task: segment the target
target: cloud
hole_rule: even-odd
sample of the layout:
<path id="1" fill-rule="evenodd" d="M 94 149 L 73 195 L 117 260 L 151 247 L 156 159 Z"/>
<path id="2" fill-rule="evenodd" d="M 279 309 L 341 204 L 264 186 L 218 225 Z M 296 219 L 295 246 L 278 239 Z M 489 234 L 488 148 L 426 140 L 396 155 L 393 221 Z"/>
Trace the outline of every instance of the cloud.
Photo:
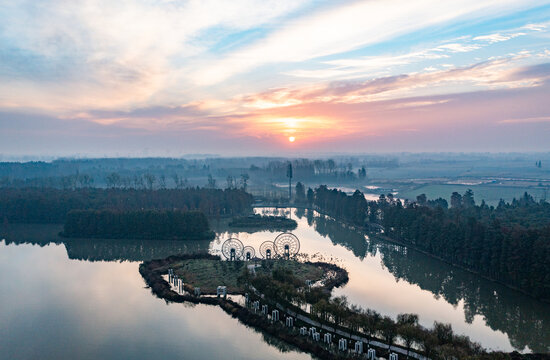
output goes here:
<path id="1" fill-rule="evenodd" d="M 397 68 L 420 62 L 429 62 L 429 66 L 423 68 L 427 71 L 432 71 L 436 69 L 433 64 L 437 60 L 450 58 L 455 54 L 466 53 L 481 49 L 487 46 L 500 42 L 506 41 L 517 37 L 527 35 L 527 32 L 518 32 L 517 28 L 496 33 L 478 36 L 472 38 L 468 36 L 461 37 L 460 39 L 448 40 L 439 45 L 399 54 L 385 54 L 360 57 L 354 56 L 350 58 L 344 58 L 335 60 L 323 61 L 320 64 L 329 65 L 329 68 L 316 69 L 312 70 L 293 70 L 284 73 L 287 75 L 298 77 L 320 79 L 336 78 L 345 79 L 360 77 L 367 75 L 373 77 Z M 521 27 L 521 29 L 535 31 L 544 31 L 546 26 L 541 24 L 534 25 L 532 24 Z M 449 64 L 441 64 L 441 66 L 448 67 L 452 67 L 455 65 Z"/>
<path id="2" fill-rule="evenodd" d="M 480 45 L 472 44 L 468 45 L 457 43 L 452 43 L 448 44 L 442 45 L 435 49 L 436 50 L 448 50 L 451 52 L 457 53 L 468 52 L 475 50 L 480 49 Z"/>
<path id="3" fill-rule="evenodd" d="M 525 29 L 535 31 L 543 31 L 548 27 L 548 23 L 539 23 L 537 24 L 528 24 L 523 27 L 523 29 Z"/>
<path id="4" fill-rule="evenodd" d="M 412 63 L 427 60 L 432 60 L 448 58 L 450 56 L 445 52 L 445 48 L 438 47 L 419 51 L 415 51 L 403 54 L 389 54 L 373 56 L 349 58 L 321 62 L 332 67 L 328 69 L 310 70 L 295 70 L 284 73 L 287 75 L 299 77 L 323 79 L 330 78 L 348 78 L 367 75 L 374 76 L 395 67 L 412 64 Z"/>
<path id="5" fill-rule="evenodd" d="M 462 1 L 459 8 L 453 3 L 434 0 L 426 0 L 407 2 L 396 0 L 357 2 L 315 13 L 290 23 L 254 44 L 234 52 L 222 60 L 214 61 L 193 73 L 191 77 L 196 83 L 203 85 L 212 85 L 223 81 L 235 75 L 269 63 L 288 62 L 298 62 L 330 55 L 342 53 L 377 43 L 408 33 L 440 24 L 448 24 L 467 16 L 471 20 L 479 17 L 496 16 L 539 5 L 542 2 L 511 0 L 494 0 L 484 1 L 468 0 Z M 458 45 L 450 46 L 448 50 L 465 51 L 469 50 Z"/>
<path id="6" fill-rule="evenodd" d="M 511 94 L 532 94 L 547 86 L 550 69 L 547 63 L 550 52 L 544 48 L 548 23 L 532 23 L 516 29 L 501 29 L 499 24 L 508 24 L 506 15 L 546 5 L 550 1 L 490 0 L 463 0 L 459 8 L 448 2 L 433 0 L 406 1 L 382 0 L 331 2 L 308 0 L 227 1 L 131 0 L 74 0 L 14 1 L 0 0 L 0 129 L 6 144 L 15 149 L 25 136 L 16 134 L 19 128 L 38 144 L 42 134 L 56 138 L 47 144 L 55 145 L 72 132 L 80 139 L 117 138 L 111 149 L 125 142 L 125 134 L 135 142 L 131 148 L 138 148 L 143 143 L 165 146 L 162 139 L 170 139 L 176 148 L 179 141 L 204 147 L 230 143 L 229 139 L 266 139 L 272 142 L 290 134 L 298 138 L 295 145 L 364 136 L 385 136 L 384 132 L 404 133 L 411 129 L 423 134 L 426 130 L 422 114 L 427 114 L 433 127 L 446 116 L 457 121 L 462 113 L 465 124 L 486 114 L 494 122 L 504 119 L 527 119 L 544 117 L 548 112 L 532 112 L 533 101 L 520 97 L 513 99 L 526 107 L 515 113 L 497 115 L 492 106 L 503 106 L 512 113 L 512 105 L 491 98 Z M 464 111 L 457 105 L 466 106 L 468 95 L 476 106 Z M 546 102 L 539 99 L 539 109 L 545 110 Z M 478 28 L 491 29 L 474 34 Z M 147 135 L 159 140 L 148 142 Z M 521 36 L 517 41 L 503 42 Z M 543 121 L 532 126 L 547 125 Z M 480 103 L 487 100 L 487 109 Z"/>
<path id="7" fill-rule="evenodd" d="M 455 93 L 511 88 L 533 87 L 538 86 L 550 79 L 550 63 L 527 66 L 523 66 L 519 63 L 523 58 L 519 56 L 480 62 L 469 66 L 446 69 L 442 70 L 430 69 L 423 73 L 403 74 L 367 80 L 346 80 L 292 89 L 286 88 L 272 90 L 235 99 L 249 107 L 253 107 L 257 104 L 273 104 L 270 108 L 274 108 L 281 104 L 288 106 L 295 104 L 327 102 L 354 103 L 406 98 L 422 95 L 450 94 Z"/>
<path id="8" fill-rule="evenodd" d="M 550 124 L 550 116 L 540 116 L 542 117 L 537 117 L 519 118 L 500 120 L 499 123 L 504 124 L 515 124 L 536 123 L 544 123 L 549 122 Z"/>
<path id="9" fill-rule="evenodd" d="M 163 103 L 173 101 L 179 97 L 174 94 L 174 76 L 188 59 L 207 51 L 210 44 L 229 34 L 265 25 L 303 7 L 308 0 L 267 0 L 259 3 L 252 0 L 221 1 L 207 0 L 174 1 L 124 0 L 119 1 L 97 0 L 49 0 L 39 1 L 23 0 L 18 2 L 0 1 L 0 81 L 0 96 L 3 100 L 1 106 L 65 109 L 84 107 L 90 104 L 99 108 L 129 107 L 162 98 Z M 216 28 L 205 38 L 201 34 Z"/>
<path id="10" fill-rule="evenodd" d="M 496 33 L 488 35 L 478 36 L 474 38 L 474 40 L 481 41 L 485 41 L 492 44 L 492 43 L 496 43 L 506 41 L 517 37 L 520 36 L 526 35 L 526 33 L 525 33 L 519 32 L 521 33 L 504 34 Z"/>

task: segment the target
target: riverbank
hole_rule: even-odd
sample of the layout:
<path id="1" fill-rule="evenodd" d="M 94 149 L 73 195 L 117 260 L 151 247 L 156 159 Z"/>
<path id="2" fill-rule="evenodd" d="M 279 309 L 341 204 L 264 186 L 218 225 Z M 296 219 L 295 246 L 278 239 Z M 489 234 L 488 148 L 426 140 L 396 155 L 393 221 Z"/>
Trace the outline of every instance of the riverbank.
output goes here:
<path id="1" fill-rule="evenodd" d="M 453 262 L 434 254 L 421 249 L 413 244 L 404 242 L 384 234 L 383 229 L 381 225 L 369 223 L 366 227 L 359 226 L 339 217 L 335 217 L 332 215 L 315 206 L 287 204 L 255 204 L 254 207 L 256 207 L 293 208 L 310 211 L 314 211 L 337 221 L 342 224 L 347 228 L 380 240 L 386 242 L 412 249 L 422 254 L 431 258 L 436 259 L 452 266 L 480 277 L 481 278 L 503 286 L 507 288 L 520 293 L 545 304 L 550 304 L 550 300 L 542 298 L 539 298 L 524 290 L 508 283 L 496 279 L 481 273 L 475 270 Z"/>
<path id="2" fill-rule="evenodd" d="M 233 220 L 229 224 L 230 227 L 241 228 L 255 228 L 269 230 L 274 230 L 285 231 L 292 230 L 296 229 L 297 225 L 296 221 L 283 216 L 279 216 L 263 215 L 256 214 L 247 216 L 233 218 Z"/>

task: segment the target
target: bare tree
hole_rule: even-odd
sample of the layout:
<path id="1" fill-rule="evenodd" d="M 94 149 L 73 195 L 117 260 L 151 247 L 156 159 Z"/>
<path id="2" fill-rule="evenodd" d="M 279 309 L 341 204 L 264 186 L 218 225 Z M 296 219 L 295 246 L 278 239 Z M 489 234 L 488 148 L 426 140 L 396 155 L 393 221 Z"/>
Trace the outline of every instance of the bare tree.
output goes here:
<path id="1" fill-rule="evenodd" d="M 153 190 L 156 179 L 155 175 L 148 173 L 147 173 L 143 175 L 143 177 L 146 183 L 149 190 Z"/>

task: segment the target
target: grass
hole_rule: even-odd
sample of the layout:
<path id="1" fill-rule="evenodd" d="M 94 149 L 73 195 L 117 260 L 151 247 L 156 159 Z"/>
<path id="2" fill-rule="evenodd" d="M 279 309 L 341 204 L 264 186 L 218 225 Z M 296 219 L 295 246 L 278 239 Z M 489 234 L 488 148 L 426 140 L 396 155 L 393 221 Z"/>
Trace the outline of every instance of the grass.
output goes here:
<path id="1" fill-rule="evenodd" d="M 184 282 L 195 287 L 200 287 L 203 294 L 215 294 L 217 286 L 226 286 L 228 293 L 242 293 L 244 290 L 238 282 L 238 278 L 243 272 L 245 266 L 253 264 L 253 262 L 249 262 L 237 261 L 233 262 L 208 259 L 188 259 L 176 262 L 169 266 L 174 269 L 175 274 L 182 278 Z M 256 273 L 270 275 L 273 270 L 280 268 L 284 268 L 292 271 L 294 275 L 305 283 L 306 279 L 316 281 L 321 279 L 323 275 L 322 268 L 313 264 L 302 263 L 291 260 L 273 260 L 269 262 L 270 267 L 260 266 L 256 268 Z"/>

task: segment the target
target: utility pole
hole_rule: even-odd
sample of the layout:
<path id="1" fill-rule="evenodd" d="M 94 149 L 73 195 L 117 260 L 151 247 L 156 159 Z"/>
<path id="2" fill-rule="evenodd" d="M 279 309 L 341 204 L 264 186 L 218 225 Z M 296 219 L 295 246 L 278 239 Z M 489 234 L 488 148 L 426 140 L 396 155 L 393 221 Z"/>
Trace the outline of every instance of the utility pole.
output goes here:
<path id="1" fill-rule="evenodd" d="M 293 176 L 292 164 L 289 162 L 287 169 L 287 176 L 289 179 L 289 203 L 291 202 L 292 192 L 292 185 L 291 181 Z"/>

